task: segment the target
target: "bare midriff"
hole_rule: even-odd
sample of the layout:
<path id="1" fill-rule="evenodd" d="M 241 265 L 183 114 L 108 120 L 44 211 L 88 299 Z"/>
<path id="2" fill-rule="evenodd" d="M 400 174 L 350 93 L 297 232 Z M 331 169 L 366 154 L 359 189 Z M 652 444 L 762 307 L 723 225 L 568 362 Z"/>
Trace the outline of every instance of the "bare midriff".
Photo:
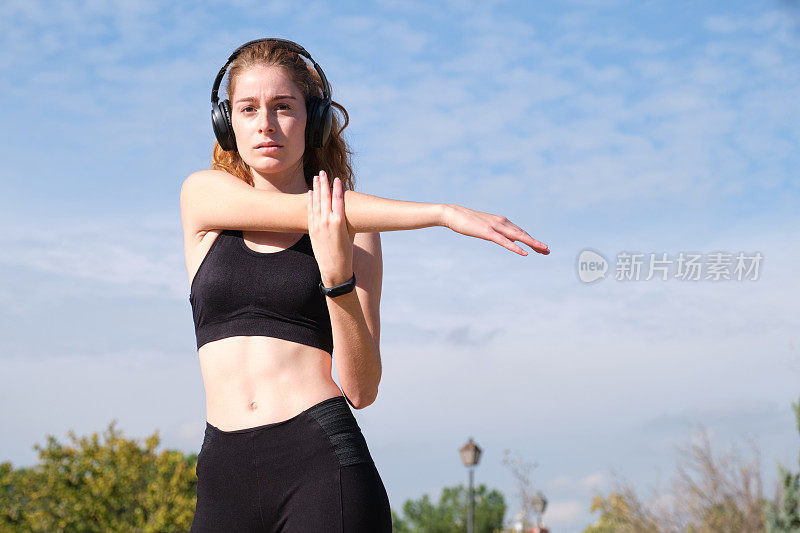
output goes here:
<path id="1" fill-rule="evenodd" d="M 227 431 L 248 428 L 287 420 L 325 399 L 343 395 L 331 376 L 332 362 L 331 355 L 320 349 L 281 339 L 261 336 L 236 336 L 205 343 L 198 351 L 206 399 L 207 422 L 222 430 Z"/>
<path id="2" fill-rule="evenodd" d="M 260 336 L 233 336 L 209 342 L 201 346 L 198 351 L 206 399 L 206 418 L 209 423 L 224 431 L 244 429 L 287 420 L 325 399 L 344 395 L 332 378 L 332 355 L 318 348 L 278 338 Z M 190 283 L 211 246 L 221 230 L 205 232 L 199 243 L 191 238 L 187 243 Z M 270 253 L 287 248 L 298 240 L 298 235 L 266 232 L 246 232 L 263 238 L 270 238 L 271 243 L 245 244 L 262 253 Z"/>

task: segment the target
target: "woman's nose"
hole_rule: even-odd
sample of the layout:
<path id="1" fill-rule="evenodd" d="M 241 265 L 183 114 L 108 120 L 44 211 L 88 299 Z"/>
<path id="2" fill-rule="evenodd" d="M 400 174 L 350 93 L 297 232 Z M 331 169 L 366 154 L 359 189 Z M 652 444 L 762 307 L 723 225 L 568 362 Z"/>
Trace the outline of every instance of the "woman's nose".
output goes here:
<path id="1" fill-rule="evenodd" d="M 273 117 L 267 109 L 260 115 L 259 122 L 259 132 L 261 133 L 265 131 L 271 132 L 275 130 L 274 124 L 278 117 Z"/>

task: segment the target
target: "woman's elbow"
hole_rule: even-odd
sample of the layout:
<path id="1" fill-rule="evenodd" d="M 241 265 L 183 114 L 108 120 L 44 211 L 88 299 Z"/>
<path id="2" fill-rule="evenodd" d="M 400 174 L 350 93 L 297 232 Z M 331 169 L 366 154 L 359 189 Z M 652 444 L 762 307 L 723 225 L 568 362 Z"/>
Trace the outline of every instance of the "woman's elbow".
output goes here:
<path id="1" fill-rule="evenodd" d="M 358 410 L 363 409 L 374 403 L 377 398 L 378 392 L 378 385 L 377 383 L 373 391 L 366 393 L 359 394 L 358 396 L 350 399 L 352 404 L 354 408 Z"/>

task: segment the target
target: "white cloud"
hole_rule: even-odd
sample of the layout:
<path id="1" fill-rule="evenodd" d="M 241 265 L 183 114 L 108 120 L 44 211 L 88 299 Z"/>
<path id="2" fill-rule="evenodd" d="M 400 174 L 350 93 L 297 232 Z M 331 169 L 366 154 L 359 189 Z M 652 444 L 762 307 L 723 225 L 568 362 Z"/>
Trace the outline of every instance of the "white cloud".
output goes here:
<path id="1" fill-rule="evenodd" d="M 660 42 L 628 35 L 594 35 L 583 20 L 566 36 L 552 44 L 542 39 L 523 19 L 502 25 L 489 18 L 490 22 L 469 21 L 479 46 L 466 50 L 437 70 L 426 69 L 424 75 L 405 82 L 401 97 L 397 89 L 375 88 L 358 96 L 366 104 L 370 95 L 397 95 L 401 112 L 373 141 L 377 148 L 361 161 L 367 176 L 384 176 L 387 181 L 406 176 L 429 176 L 439 189 L 460 188 L 459 176 L 469 176 L 476 188 L 460 192 L 464 198 L 480 199 L 487 190 L 503 189 L 487 177 L 504 173 L 486 167 L 486 163 L 512 166 L 506 191 L 526 181 L 514 176 L 525 175 L 532 184 L 550 184 L 545 195 L 521 196 L 527 204 L 546 211 L 551 204 L 574 212 L 628 205 L 634 198 L 643 210 L 649 205 L 680 204 L 690 195 L 697 201 L 743 194 L 761 187 L 748 163 L 762 159 L 756 154 L 771 151 L 770 159 L 778 161 L 795 156 L 790 144 L 782 141 L 780 132 L 797 121 L 787 118 L 798 80 L 785 77 L 790 57 L 774 36 L 754 45 L 713 42 L 704 50 L 676 58 L 681 42 Z M 595 44 L 627 53 L 619 64 L 596 64 L 586 56 Z M 756 76 L 779 94 L 772 97 L 749 98 L 757 89 L 748 84 Z M 763 169 L 763 175 L 785 184 L 789 168 L 774 165 Z M 487 96 L 471 88 L 486 87 L 487 81 L 499 90 Z M 643 70 L 650 77 L 644 85 L 635 70 Z M 518 55 L 497 53 L 500 48 L 518 50 Z M 375 114 L 383 114 L 383 107 L 375 104 Z M 537 57 L 524 65 L 521 58 Z M 731 60 L 720 61 L 720 52 Z M 741 143 L 729 144 L 738 137 Z"/>
<path id="2" fill-rule="evenodd" d="M 0 237 L 0 243 L 6 250 L 0 263 L 36 272 L 43 277 L 58 276 L 65 286 L 83 280 L 97 282 L 97 297 L 110 287 L 116 290 L 124 288 L 124 293 L 130 295 L 169 295 L 174 298 L 185 299 L 188 295 L 188 277 L 183 266 L 183 243 L 179 222 L 155 218 L 148 221 L 144 217 L 133 220 L 119 215 L 104 220 L 96 216 L 90 223 L 75 219 L 56 225 L 47 224 L 39 226 L 35 221 L 20 224 L 26 227 L 25 232 L 9 232 Z M 53 295 L 52 288 L 48 288 L 48 298 L 58 298 L 59 290 Z M 29 286 L 31 297 L 39 289 Z M 42 303 L 37 298 L 29 303 Z"/>
<path id="3" fill-rule="evenodd" d="M 589 475 L 579 480 L 578 483 L 581 486 L 587 489 L 596 489 L 600 486 L 606 483 L 606 475 L 600 472 L 598 472 Z"/>
<path id="4" fill-rule="evenodd" d="M 607 475 L 601 472 L 595 472 L 579 478 L 568 475 L 560 475 L 551 480 L 547 485 L 547 490 L 556 492 L 577 490 L 576 489 L 594 490 L 607 483 Z"/>
<path id="5" fill-rule="evenodd" d="M 580 501 L 554 501 L 549 502 L 543 517 L 543 522 L 545 526 L 558 527 L 574 526 L 578 521 L 583 520 L 586 513 L 587 507 L 586 502 Z"/>

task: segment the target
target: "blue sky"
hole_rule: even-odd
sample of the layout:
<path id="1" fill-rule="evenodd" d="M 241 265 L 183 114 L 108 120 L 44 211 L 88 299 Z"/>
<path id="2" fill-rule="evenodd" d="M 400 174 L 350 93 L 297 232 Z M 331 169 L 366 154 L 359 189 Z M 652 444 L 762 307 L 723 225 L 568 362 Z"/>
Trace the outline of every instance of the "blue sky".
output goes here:
<path id="1" fill-rule="evenodd" d="M 163 446 L 198 451 L 204 426 L 204 395 L 195 347 L 178 204 L 180 183 L 191 172 L 208 167 L 213 140 L 209 99 L 214 75 L 233 49 L 250 39 L 271 36 L 297 40 L 324 67 L 336 100 L 348 109 L 359 192 L 405 200 L 452 203 L 505 216 L 551 247 L 552 254 L 520 256 L 497 245 L 439 228 L 383 233 L 382 380 L 379 399 L 356 414 L 396 510 L 408 499 L 467 480 L 456 451 L 471 435 L 485 451 L 475 479 L 508 495 L 508 519 L 519 509 L 513 477 L 501 461 L 506 448 L 537 464 L 532 481 L 550 500 L 545 522 L 562 532 L 579 531 L 594 519 L 589 510 L 592 492 L 612 488 L 611 468 L 643 489 L 671 475 L 679 446 L 704 424 L 720 452 L 751 436 L 760 447 L 768 492 L 779 462 L 796 467 L 798 440 L 790 404 L 798 399 L 800 360 L 797 321 L 800 103 L 800 9 L 797 2 L 450 1 L 311 2 L 44 2 L 11 0 L 0 6 L 0 84 L 6 127 L 0 195 L 0 275 L 0 425 L 5 429 L 0 458 L 21 466 L 36 461 L 33 445 L 51 434 L 65 442 L 68 428 L 80 434 L 103 430 L 114 417 L 128 437 L 142 438 L 158 428 Z M 612 262 L 619 253 L 746 253 L 763 255 L 758 281 L 579 281 L 575 262 L 582 249 L 596 250 Z"/>

